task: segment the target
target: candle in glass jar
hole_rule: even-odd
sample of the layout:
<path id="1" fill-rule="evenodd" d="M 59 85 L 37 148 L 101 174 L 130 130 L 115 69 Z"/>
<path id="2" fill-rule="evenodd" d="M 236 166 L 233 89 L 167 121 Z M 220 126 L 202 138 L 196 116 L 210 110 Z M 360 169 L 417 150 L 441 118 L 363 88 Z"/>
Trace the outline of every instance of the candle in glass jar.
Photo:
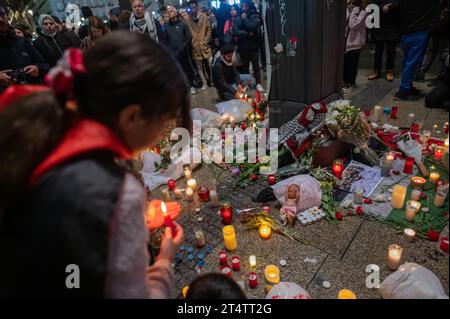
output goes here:
<path id="1" fill-rule="evenodd" d="M 449 189 L 449 185 L 447 184 L 441 184 L 443 185 L 438 185 L 435 197 L 435 200 L 434 205 L 437 207 L 441 207 L 445 206 L 446 200 L 448 193 Z"/>
<path id="2" fill-rule="evenodd" d="M 403 207 L 405 199 L 406 199 L 407 189 L 406 187 L 400 185 L 396 185 L 395 184 L 394 189 L 392 196 L 391 205 L 394 209 L 400 209 Z"/>
<path id="3" fill-rule="evenodd" d="M 190 168 L 188 167 L 187 166 L 184 170 L 185 181 L 186 180 L 187 182 L 190 178 L 191 180 L 192 174 L 192 172 Z"/>
<path id="4" fill-rule="evenodd" d="M 443 152 L 443 147 L 437 147 L 434 154 L 434 160 L 436 161 L 440 161 L 442 160 L 444 151 Z"/>
<path id="5" fill-rule="evenodd" d="M 416 215 L 420 209 L 420 203 L 416 201 L 412 200 L 411 200 L 409 201 L 408 201 L 406 206 L 405 215 L 406 220 L 410 221 L 411 222 L 415 220 Z"/>
<path id="6" fill-rule="evenodd" d="M 257 274 L 255 272 L 251 272 L 249 275 L 249 284 L 250 288 L 254 289 L 255 288 L 258 286 L 258 279 L 257 281 L 258 277 Z"/>
<path id="7" fill-rule="evenodd" d="M 257 267 L 256 266 L 256 256 L 252 255 L 250 256 L 249 257 L 249 264 L 251 268 Z"/>
<path id="8" fill-rule="evenodd" d="M 176 199 L 182 199 L 183 197 L 182 190 L 178 188 L 175 188 L 174 192 Z"/>
<path id="9" fill-rule="evenodd" d="M 404 236 L 405 240 L 409 241 L 407 242 L 412 242 L 414 241 L 416 236 L 416 232 L 412 229 L 405 229 L 404 232 Z"/>
<path id="10" fill-rule="evenodd" d="M 211 206 L 214 207 L 218 207 L 220 205 L 218 195 L 216 190 L 211 190 L 210 193 Z"/>
<path id="11" fill-rule="evenodd" d="M 393 270 L 397 270 L 399 268 L 403 250 L 399 245 L 394 244 L 389 246 L 388 254 L 388 258 L 387 262 L 389 269 Z"/>
<path id="12" fill-rule="evenodd" d="M 236 271 L 240 271 L 241 268 L 240 259 L 238 256 L 234 256 L 233 258 L 232 256 L 232 269 Z"/>
<path id="13" fill-rule="evenodd" d="M 228 264 L 227 255 L 225 251 L 221 251 L 219 254 L 219 261 L 221 266 L 224 266 Z"/>
<path id="14" fill-rule="evenodd" d="M 194 190 L 192 188 L 188 187 L 186 190 L 186 201 L 192 202 L 194 199 Z"/>
<path id="15" fill-rule="evenodd" d="M 420 190 L 414 189 L 411 193 L 411 200 L 418 201 L 420 201 L 421 195 L 422 192 Z"/>
<path id="16" fill-rule="evenodd" d="M 332 169 L 333 173 L 336 178 L 341 179 L 342 179 L 342 176 L 344 169 L 343 161 L 341 160 L 336 160 L 333 162 Z"/>
<path id="17" fill-rule="evenodd" d="M 381 176 L 385 177 L 389 177 L 390 176 L 390 172 L 393 166 L 394 160 L 395 158 L 393 154 L 392 153 L 388 153 L 385 158 L 382 165 L 381 172 Z"/>
<path id="18" fill-rule="evenodd" d="M 197 246 L 200 247 L 204 247 L 206 244 L 206 242 L 203 231 L 201 230 L 199 230 L 195 232 L 195 236 L 197 240 Z"/>
<path id="19" fill-rule="evenodd" d="M 206 202 L 210 200 L 210 192 L 206 187 L 202 186 L 201 185 L 198 189 L 198 195 L 201 202 Z"/>
<path id="20" fill-rule="evenodd" d="M 432 170 L 429 176 L 430 182 L 434 184 L 437 184 L 440 179 L 440 173 L 436 170 L 433 171 Z"/>
<path id="21" fill-rule="evenodd" d="M 223 232 L 225 247 L 228 251 L 232 251 L 236 250 L 237 246 L 237 241 L 234 227 L 230 225 L 223 227 Z"/>
<path id="22" fill-rule="evenodd" d="M 220 212 L 222 216 L 223 222 L 226 225 L 230 225 L 232 224 L 233 210 L 232 206 L 230 204 L 226 203 L 221 206 Z"/>
<path id="23" fill-rule="evenodd" d="M 193 190 L 194 191 L 198 190 L 197 189 L 197 183 L 196 179 L 192 178 L 187 181 L 187 186 Z"/>
<path id="24" fill-rule="evenodd" d="M 375 106 L 374 109 L 372 121 L 375 122 L 380 122 L 382 119 L 383 114 L 383 110 L 381 106 Z"/>
<path id="25" fill-rule="evenodd" d="M 279 283 L 280 281 L 280 271 L 278 267 L 274 265 L 269 265 L 267 266 L 266 266 L 264 274 L 265 274 L 265 279 L 268 285 L 269 284 L 274 285 Z"/>
<path id="26" fill-rule="evenodd" d="M 405 162 L 404 170 L 403 173 L 409 175 L 413 173 L 414 162 L 415 162 L 414 158 L 408 157 Z"/>
<path id="27" fill-rule="evenodd" d="M 418 189 L 422 190 L 424 187 L 426 183 L 426 179 L 422 177 L 416 176 L 411 178 L 411 187 L 415 188 L 413 189 Z"/>
<path id="28" fill-rule="evenodd" d="M 262 239 L 269 239 L 271 236 L 272 230 L 270 224 L 266 222 L 262 222 L 259 228 L 259 234 Z"/>

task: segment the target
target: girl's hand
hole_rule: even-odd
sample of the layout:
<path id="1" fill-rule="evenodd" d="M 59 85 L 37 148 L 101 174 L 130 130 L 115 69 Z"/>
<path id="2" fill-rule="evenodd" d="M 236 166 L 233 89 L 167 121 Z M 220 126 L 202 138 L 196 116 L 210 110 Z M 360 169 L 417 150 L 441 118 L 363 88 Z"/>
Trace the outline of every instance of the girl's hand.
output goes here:
<path id="1" fill-rule="evenodd" d="M 154 200 L 149 203 L 145 216 L 147 227 L 150 230 L 161 228 L 164 224 L 164 218 L 162 214 L 161 206 L 162 200 Z M 181 211 L 181 206 L 176 202 L 166 202 L 167 213 L 171 218 L 174 221 Z"/>
<path id="2" fill-rule="evenodd" d="M 184 239 L 184 232 L 182 228 L 178 223 L 174 222 L 176 229 L 176 236 L 172 238 L 172 232 L 170 227 L 167 227 L 165 230 L 164 236 L 161 243 L 160 252 L 157 258 L 159 260 L 166 260 L 172 263 L 178 250 Z"/>

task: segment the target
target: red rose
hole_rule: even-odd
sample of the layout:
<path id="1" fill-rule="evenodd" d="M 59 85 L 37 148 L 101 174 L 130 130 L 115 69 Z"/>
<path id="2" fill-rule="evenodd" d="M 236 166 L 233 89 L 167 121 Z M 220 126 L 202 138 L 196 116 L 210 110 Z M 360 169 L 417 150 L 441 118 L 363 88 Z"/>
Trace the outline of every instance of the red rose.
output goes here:
<path id="1" fill-rule="evenodd" d="M 343 219 L 343 214 L 341 212 L 337 212 L 336 214 L 336 218 L 338 221 L 342 221 Z"/>
<path id="2" fill-rule="evenodd" d="M 360 206 L 359 205 L 356 209 L 356 214 L 360 216 L 363 215 L 363 208 Z"/>
<path id="3" fill-rule="evenodd" d="M 258 177 L 256 174 L 251 174 L 250 179 L 253 181 L 257 181 Z"/>
<path id="4" fill-rule="evenodd" d="M 372 204 L 372 200 L 370 198 L 366 198 L 364 201 L 364 203 L 369 205 Z"/>
<path id="5" fill-rule="evenodd" d="M 347 210 L 347 216 L 352 216 L 352 212 L 353 213 L 350 209 L 348 212 Z"/>
<path id="6" fill-rule="evenodd" d="M 242 122 L 241 125 L 241 129 L 245 131 L 247 128 L 246 122 Z"/>
<path id="7" fill-rule="evenodd" d="M 439 232 L 433 230 L 429 230 L 427 234 L 428 237 L 430 241 L 435 242 L 437 242 L 439 240 L 440 234 Z"/>

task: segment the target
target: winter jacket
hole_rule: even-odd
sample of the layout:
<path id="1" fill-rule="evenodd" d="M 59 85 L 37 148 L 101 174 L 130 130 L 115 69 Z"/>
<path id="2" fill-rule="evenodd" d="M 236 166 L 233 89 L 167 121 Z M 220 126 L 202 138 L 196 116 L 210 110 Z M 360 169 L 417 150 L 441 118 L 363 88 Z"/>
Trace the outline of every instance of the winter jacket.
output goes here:
<path id="1" fill-rule="evenodd" d="M 224 35 L 220 33 L 224 30 L 225 24 L 231 17 L 231 7 L 232 6 L 227 3 L 221 3 L 220 7 L 217 12 L 217 20 L 218 24 L 217 28 L 218 28 L 221 40 L 222 40 Z"/>
<path id="2" fill-rule="evenodd" d="M 206 15 L 198 12 L 198 22 L 194 21 L 192 17 L 189 16 L 185 18 L 185 22 L 188 27 L 191 34 L 192 40 L 192 54 L 194 60 L 199 60 L 208 59 L 212 56 L 212 52 L 209 43 L 211 39 L 212 33 L 212 28 Z"/>
<path id="3" fill-rule="evenodd" d="M 351 9 L 347 8 L 347 16 L 346 39 L 346 52 L 362 49 L 366 42 L 366 26 L 365 22 L 367 14 L 365 10 L 362 10 L 358 7 L 354 7 Z"/>
<path id="4" fill-rule="evenodd" d="M 50 37 L 42 34 L 38 38 L 34 43 L 35 48 L 38 50 L 50 66 L 51 67 L 55 66 L 66 50 L 70 48 L 80 48 L 81 44 L 80 40 L 77 41 L 66 32 L 58 32 L 54 37 Z"/>
<path id="5" fill-rule="evenodd" d="M 238 48 L 240 52 L 251 52 L 258 51 L 260 46 L 260 41 L 259 32 L 262 22 L 261 17 L 254 7 L 250 7 L 250 8 L 245 19 L 242 19 L 242 16 L 236 17 L 234 22 L 233 31 L 234 37 L 237 37 L 238 44 Z"/>
<path id="6" fill-rule="evenodd" d="M 0 35 L 0 71 L 7 70 L 21 69 L 29 65 L 36 65 L 39 70 L 39 77 L 36 78 L 26 75 L 26 79 L 29 84 L 41 84 L 43 77 L 49 70 L 49 66 L 41 55 L 32 45 L 32 44 L 21 38 L 17 38 L 13 33 L 9 33 L 4 36 Z M 4 91 L 6 87 L 0 85 L 0 93 Z"/>
<path id="7" fill-rule="evenodd" d="M 227 65 L 218 52 L 218 57 L 216 58 L 214 63 L 212 72 L 213 76 L 213 82 L 217 90 L 219 96 L 221 100 L 226 101 L 234 99 L 237 91 L 232 85 L 238 85 L 242 83 L 240 77 L 239 73 L 233 65 Z"/>
<path id="8" fill-rule="evenodd" d="M 189 29 L 182 19 L 178 17 L 175 21 L 170 21 L 164 26 L 166 26 L 164 31 L 168 50 L 173 53 L 176 58 L 183 55 L 187 55 L 190 51 L 191 44 L 192 38 Z"/>
<path id="9" fill-rule="evenodd" d="M 395 2 L 392 0 L 376 0 L 376 4 L 380 7 L 380 28 L 372 29 L 373 35 L 375 40 L 382 41 L 387 41 L 400 40 L 401 31 L 400 28 L 400 16 L 398 10 L 391 10 L 388 14 L 384 13 L 383 9 L 384 5 L 392 4 Z"/>
<path id="10" fill-rule="evenodd" d="M 401 30 L 403 34 L 418 33 L 416 32 L 430 31 L 439 24 L 440 16 L 439 10 L 440 6 L 440 0 L 393 0 L 393 8 L 399 12 L 400 16 L 400 20 Z"/>

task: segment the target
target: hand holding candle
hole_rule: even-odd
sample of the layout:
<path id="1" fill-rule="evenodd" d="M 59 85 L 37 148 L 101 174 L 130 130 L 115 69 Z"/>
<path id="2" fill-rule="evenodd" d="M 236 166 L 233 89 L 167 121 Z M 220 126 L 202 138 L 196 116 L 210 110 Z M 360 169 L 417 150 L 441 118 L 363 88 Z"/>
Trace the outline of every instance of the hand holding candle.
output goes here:
<path id="1" fill-rule="evenodd" d="M 180 205 L 176 202 L 169 202 L 165 203 L 166 211 L 166 216 L 163 216 L 162 208 L 161 206 L 163 202 L 159 200 L 152 200 L 149 204 L 146 214 L 146 222 L 148 229 L 152 230 L 160 228 L 164 226 L 165 221 L 165 217 L 170 217 L 171 221 L 176 219 L 176 218 L 182 210 Z"/>
<path id="2" fill-rule="evenodd" d="M 161 206 L 162 215 L 164 219 L 164 227 L 170 227 L 172 231 L 172 236 L 175 237 L 176 237 L 176 232 L 177 232 L 175 224 L 173 222 L 171 217 L 168 213 L 167 208 L 165 202 L 163 202 L 162 201 Z"/>

